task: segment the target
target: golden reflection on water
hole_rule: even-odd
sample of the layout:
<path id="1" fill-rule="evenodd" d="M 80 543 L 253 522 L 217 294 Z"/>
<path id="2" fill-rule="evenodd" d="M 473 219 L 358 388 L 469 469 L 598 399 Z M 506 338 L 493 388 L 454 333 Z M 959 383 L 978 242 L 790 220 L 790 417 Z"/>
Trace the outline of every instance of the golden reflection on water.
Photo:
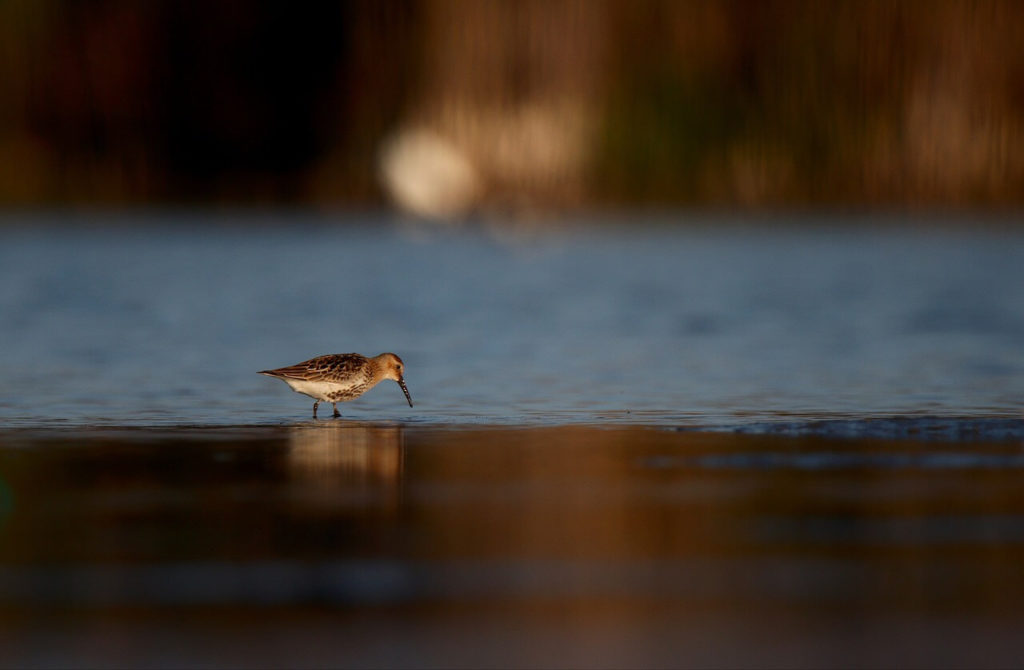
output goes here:
<path id="1" fill-rule="evenodd" d="M 337 421 L 290 427 L 287 432 L 287 445 L 284 455 L 284 469 L 289 481 L 293 503 L 297 504 L 296 512 L 302 518 L 311 514 L 340 514 L 345 510 L 356 515 L 373 510 L 392 517 L 401 504 L 401 482 L 404 460 L 403 428 L 394 426 L 385 426 Z"/>
<path id="2" fill-rule="evenodd" d="M 141 436 L 5 447 L 0 436 L 0 473 L 19 503 L 0 532 L 0 650 L 19 649 L 11 658 L 28 663 L 54 647 L 69 649 L 64 665 L 83 659 L 118 664 L 195 665 L 218 654 L 235 665 L 504 666 L 774 666 L 974 664 L 979 648 L 1001 661 L 1013 659 L 1024 615 L 1024 494 L 1020 445 L 772 437 L 629 428 L 446 429 L 325 421 L 235 434 L 174 434 L 149 443 Z M 227 634 L 209 635 L 212 620 Z M 186 651 L 161 658 L 161 648 Z M 33 622 L 25 612 L 47 612 Z"/>
<path id="3" fill-rule="evenodd" d="M 288 431 L 287 469 L 291 476 L 296 479 L 329 485 L 341 479 L 350 480 L 362 479 L 383 482 L 396 482 L 401 478 L 403 463 L 403 433 L 401 427 L 395 427 L 333 422 L 320 425 L 291 427 Z"/>
<path id="4" fill-rule="evenodd" d="M 676 437 L 657 430 L 597 430 L 581 426 L 524 431 L 506 430 L 440 432 L 417 436 L 415 455 L 410 457 L 406 502 L 417 507 L 420 523 L 436 529 L 436 541 L 419 549 L 429 553 L 480 556 L 524 555 L 553 558 L 596 556 L 615 558 L 685 552 L 692 546 L 695 528 L 702 525 L 702 517 L 683 513 L 679 503 L 708 494 L 697 476 L 688 476 L 672 491 L 660 484 L 661 473 L 644 471 L 639 460 L 653 447 L 670 443 Z"/>

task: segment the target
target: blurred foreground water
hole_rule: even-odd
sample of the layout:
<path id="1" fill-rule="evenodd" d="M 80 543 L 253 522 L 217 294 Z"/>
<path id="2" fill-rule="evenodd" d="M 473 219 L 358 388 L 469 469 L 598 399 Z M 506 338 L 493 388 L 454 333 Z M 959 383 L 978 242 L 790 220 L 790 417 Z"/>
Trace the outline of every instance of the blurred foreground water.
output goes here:
<path id="1" fill-rule="evenodd" d="M 461 428 L 370 424 L 356 421 L 313 421 L 288 426 L 84 431 L 68 436 L 9 433 L 0 438 L 0 660 L 4 666 L 97 667 L 1013 667 L 1024 654 L 1024 454 L 1019 440 L 963 442 L 742 435 L 631 427 Z"/>
<path id="2" fill-rule="evenodd" d="M 1024 389 L 1024 232 L 966 222 L 941 227 L 856 227 L 809 219 L 792 226 L 667 226 L 652 222 L 565 228 L 558 232 L 431 231 L 403 226 L 338 226 L 308 217 L 261 217 L 256 228 L 226 218 L 164 217 L 73 227 L 58 221 L 0 229 L 0 665 L 22 667 L 368 667 L 893 667 L 1007 667 L 1024 659 L 1024 424 L 1020 404 Z M 345 419 L 313 421 L 310 401 L 254 371 L 323 353 L 384 350 L 404 356 L 414 409 L 390 381 L 342 409 Z"/>

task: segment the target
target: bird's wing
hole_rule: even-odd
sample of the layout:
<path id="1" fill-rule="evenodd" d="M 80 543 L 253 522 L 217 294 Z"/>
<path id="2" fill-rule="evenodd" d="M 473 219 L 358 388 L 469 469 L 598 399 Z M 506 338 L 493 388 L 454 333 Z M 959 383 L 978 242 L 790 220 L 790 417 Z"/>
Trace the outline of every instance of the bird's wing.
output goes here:
<path id="1" fill-rule="evenodd" d="M 366 364 L 366 358 L 361 355 L 352 353 L 350 354 L 334 354 L 321 356 L 293 365 L 277 369 L 262 371 L 261 374 L 278 377 L 314 381 L 326 378 L 334 378 L 352 374 Z"/>

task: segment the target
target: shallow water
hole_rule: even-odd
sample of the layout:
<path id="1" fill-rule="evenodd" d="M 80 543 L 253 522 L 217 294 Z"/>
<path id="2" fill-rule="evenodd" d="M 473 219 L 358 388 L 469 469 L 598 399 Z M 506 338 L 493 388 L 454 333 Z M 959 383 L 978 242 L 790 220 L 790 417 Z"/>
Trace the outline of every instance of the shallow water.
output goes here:
<path id="1" fill-rule="evenodd" d="M 340 224 L 323 216 L 263 215 L 254 227 L 234 218 L 166 214 L 11 222 L 0 231 L 0 663 L 14 667 L 239 667 L 1002 667 L 1020 665 L 1024 620 L 1024 373 L 1024 232 L 965 220 L 939 227 L 869 226 L 815 219 L 673 227 L 648 220 L 548 231 L 437 230 L 397 225 L 372 217 Z M 415 408 L 391 382 L 342 407 L 344 419 L 311 420 L 311 401 L 255 372 L 325 352 L 401 353 Z"/>
<path id="2" fill-rule="evenodd" d="M 556 424 L 603 422 L 698 426 L 743 424 L 789 417 L 812 419 L 918 415 L 1019 416 L 1024 389 L 1024 232 L 967 221 L 948 227 L 881 227 L 823 219 L 657 225 L 649 220 L 570 226 L 555 232 L 496 234 L 480 228 L 451 232 L 403 226 L 370 217 L 345 221 L 296 215 L 263 215 L 251 226 L 235 217 L 155 216 L 91 217 L 73 228 L 65 219 L 0 226 L 0 420 L 9 426 L 247 424 L 309 417 L 312 402 L 256 372 L 324 353 L 396 351 L 404 358 L 415 408 L 406 407 L 398 387 L 389 383 L 343 408 L 346 417 L 435 424 Z"/>

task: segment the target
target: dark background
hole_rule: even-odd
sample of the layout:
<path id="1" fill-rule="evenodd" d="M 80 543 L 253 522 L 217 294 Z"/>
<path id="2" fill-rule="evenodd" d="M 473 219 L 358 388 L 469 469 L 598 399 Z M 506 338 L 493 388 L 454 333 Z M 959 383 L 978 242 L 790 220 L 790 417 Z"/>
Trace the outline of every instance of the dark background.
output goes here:
<path id="1" fill-rule="evenodd" d="M 410 130 L 427 130 L 457 152 L 472 169 L 476 185 L 457 209 L 495 207 L 539 209 L 673 205 L 1006 207 L 1020 205 L 1024 187 L 1024 6 L 1020 2 L 728 0 L 700 2 L 378 0 L 336 3 L 32 0 L 0 2 L 0 203 L 7 206 L 241 204 L 373 207 L 388 202 L 379 174 L 381 147 Z"/>

